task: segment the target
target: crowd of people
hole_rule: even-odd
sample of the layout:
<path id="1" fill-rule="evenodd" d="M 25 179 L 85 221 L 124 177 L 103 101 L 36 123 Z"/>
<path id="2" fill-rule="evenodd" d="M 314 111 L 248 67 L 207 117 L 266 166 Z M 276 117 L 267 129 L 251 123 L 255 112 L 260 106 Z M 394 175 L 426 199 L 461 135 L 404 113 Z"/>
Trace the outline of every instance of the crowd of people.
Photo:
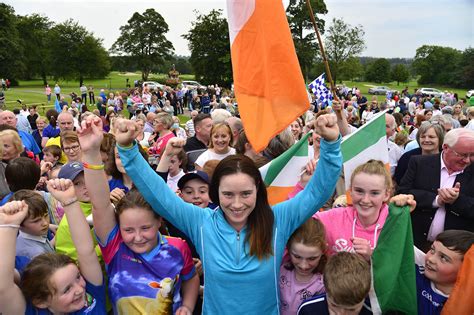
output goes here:
<path id="1" fill-rule="evenodd" d="M 390 212 L 389 203 L 411 212 L 414 243 L 418 314 L 439 314 L 453 289 L 465 255 L 474 243 L 474 107 L 451 93 L 440 99 L 425 97 L 415 91 L 390 94 L 385 101 L 369 100 L 358 90 L 340 89 L 340 99 L 328 104 L 312 103 L 309 110 L 271 140 L 263 152 L 255 152 L 247 138 L 233 93 L 214 85 L 204 90 L 180 88 L 150 89 L 145 85 L 107 94 L 103 88 L 96 98 L 93 86 L 81 86 L 79 94 L 63 95 L 58 84 L 54 88 L 44 87 L 49 101 L 53 92 L 63 111 L 50 109 L 41 117 L 34 106 L 0 112 L 0 273 L 0 314 L 7 314 L 280 314 L 373 314 L 368 296 L 371 285 L 371 258 Z M 372 120 L 380 112 L 384 112 L 390 170 L 381 161 L 370 160 L 358 166 L 348 179 L 342 175 L 341 139 Z M 300 179 L 286 201 L 271 206 L 259 168 L 280 156 L 308 133 L 312 133 L 308 140 L 308 164 L 300 172 Z M 343 188 L 345 180 L 350 182 L 350 203 Z M 190 117 L 184 124 L 177 116 L 184 113 Z"/>

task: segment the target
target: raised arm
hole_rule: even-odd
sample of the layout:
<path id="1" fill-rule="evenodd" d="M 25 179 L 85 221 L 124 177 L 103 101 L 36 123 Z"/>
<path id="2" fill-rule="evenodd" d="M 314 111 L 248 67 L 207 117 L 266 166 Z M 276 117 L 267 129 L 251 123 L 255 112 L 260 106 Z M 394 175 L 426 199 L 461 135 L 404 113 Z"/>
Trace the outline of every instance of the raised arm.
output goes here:
<path id="1" fill-rule="evenodd" d="M 67 179 L 54 179 L 48 181 L 47 187 L 49 192 L 63 205 L 68 222 L 75 224 L 69 224 L 69 228 L 74 245 L 77 251 L 80 270 L 85 279 L 92 284 L 96 286 L 102 285 L 103 281 L 103 276 L 101 267 L 95 249 L 94 243 L 91 235 L 89 226 L 77 200 L 74 186 L 71 180 Z"/>
<path id="2" fill-rule="evenodd" d="M 28 214 L 28 207 L 24 201 L 12 201 L 0 208 L 0 291 L 0 314 L 6 315 L 13 314 L 24 314 L 26 306 L 25 299 L 19 287 L 14 282 L 14 274 L 16 247 L 16 240 L 20 224 L 21 224 Z"/>
<path id="3" fill-rule="evenodd" d="M 102 121 L 99 117 L 93 116 L 83 121 L 78 131 L 78 135 L 82 151 L 82 159 L 85 164 L 84 170 L 85 182 L 87 189 L 89 193 L 92 205 L 93 221 L 96 234 L 102 244 L 105 244 L 108 236 L 117 223 L 113 206 L 108 197 L 110 193 L 105 170 L 104 172 L 100 152 L 100 147 L 103 137 Z"/>
<path id="4" fill-rule="evenodd" d="M 207 211 L 191 204 L 186 203 L 172 192 L 161 177 L 152 169 L 139 152 L 137 145 L 134 141 L 135 135 L 137 128 L 132 120 L 119 119 L 117 122 L 117 132 L 116 134 L 117 146 L 121 159 L 122 163 L 135 185 L 146 200 L 153 208 L 155 212 L 162 216 L 192 239 L 193 243 L 196 245 L 201 242 L 197 236 L 199 228 Z M 168 143 L 164 153 L 165 155 L 169 154 L 171 147 L 178 144 L 172 138 Z"/>
<path id="5" fill-rule="evenodd" d="M 340 141 L 339 130 L 337 126 L 336 117 L 333 115 L 321 115 L 317 120 L 315 125 L 320 135 L 325 139 L 321 141 L 321 152 L 319 161 L 314 174 L 303 191 L 302 191 L 292 199 L 283 202 L 274 206 L 274 211 L 278 223 L 287 227 L 285 230 L 291 233 L 306 220 L 326 202 L 334 191 L 336 183 L 339 177 L 342 165 L 342 156 L 340 150 Z"/>

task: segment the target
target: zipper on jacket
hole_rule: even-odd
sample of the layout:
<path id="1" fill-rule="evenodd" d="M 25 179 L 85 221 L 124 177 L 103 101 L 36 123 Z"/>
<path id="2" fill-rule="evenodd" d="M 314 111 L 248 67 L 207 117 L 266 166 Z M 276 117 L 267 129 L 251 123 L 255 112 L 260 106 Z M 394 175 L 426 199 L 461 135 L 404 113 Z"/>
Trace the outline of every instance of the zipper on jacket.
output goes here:
<path id="1" fill-rule="evenodd" d="M 240 260 L 240 231 L 237 231 L 237 241 L 236 258 L 236 264 L 239 264 Z"/>

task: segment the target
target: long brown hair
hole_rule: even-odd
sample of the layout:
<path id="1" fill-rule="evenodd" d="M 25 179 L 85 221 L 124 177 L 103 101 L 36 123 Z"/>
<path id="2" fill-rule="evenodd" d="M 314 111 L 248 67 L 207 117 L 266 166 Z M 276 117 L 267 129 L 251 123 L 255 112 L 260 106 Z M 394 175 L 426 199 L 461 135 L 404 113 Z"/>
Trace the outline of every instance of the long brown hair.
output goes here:
<path id="1" fill-rule="evenodd" d="M 59 269 L 71 264 L 75 265 L 76 264 L 73 259 L 66 255 L 54 253 L 47 253 L 36 256 L 31 261 L 25 269 L 20 283 L 20 287 L 26 299 L 30 301 L 35 305 L 44 302 L 56 292 L 56 289 L 50 280 L 53 274 Z"/>
<path id="2" fill-rule="evenodd" d="M 267 199 L 267 193 L 266 188 L 259 171 L 253 162 L 249 157 L 242 155 L 231 155 L 222 160 L 217 166 L 213 174 L 209 192 L 211 199 L 220 206 L 219 195 L 219 188 L 221 179 L 225 176 L 240 173 L 246 174 L 254 180 L 257 190 L 256 204 L 254 209 L 250 214 L 247 222 L 248 232 L 245 241 L 249 243 L 251 256 L 255 256 L 260 260 L 267 258 L 273 254 L 272 245 L 271 247 L 273 233 L 274 215 Z"/>

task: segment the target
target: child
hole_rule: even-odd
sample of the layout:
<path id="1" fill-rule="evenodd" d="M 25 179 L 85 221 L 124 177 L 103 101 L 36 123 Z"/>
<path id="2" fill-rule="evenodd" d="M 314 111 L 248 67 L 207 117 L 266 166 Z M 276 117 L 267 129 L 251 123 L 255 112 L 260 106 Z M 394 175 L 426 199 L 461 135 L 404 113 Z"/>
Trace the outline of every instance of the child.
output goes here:
<path id="1" fill-rule="evenodd" d="M 305 300 L 311 297 L 325 292 L 324 288 L 322 272 L 326 263 L 326 257 L 325 253 L 327 245 L 326 244 L 324 227 L 319 220 L 309 219 L 299 228 L 292 234 L 287 244 L 288 255 L 283 260 L 280 270 L 279 286 L 280 288 L 280 313 L 284 315 L 295 314 L 300 304 Z"/>
<path id="2" fill-rule="evenodd" d="M 58 162 L 61 157 L 62 151 L 60 147 L 56 145 L 52 145 L 47 147 L 43 148 L 43 155 L 44 153 L 43 160 L 44 162 L 48 162 L 52 164 L 52 166 L 55 166 Z"/>
<path id="3" fill-rule="evenodd" d="M 370 308 L 365 301 L 370 289 L 371 281 L 370 265 L 360 256 L 354 253 L 340 252 L 329 258 L 324 271 L 324 284 L 326 293 L 310 299 L 302 303 L 297 312 L 298 315 L 313 314 L 323 315 L 328 314 L 372 314 Z"/>
<path id="4" fill-rule="evenodd" d="M 376 247 L 378 238 L 388 215 L 388 207 L 386 203 L 389 199 L 392 186 L 392 182 L 390 174 L 381 161 L 369 160 L 369 161 L 357 167 L 352 174 L 351 179 L 351 187 L 350 191 L 353 205 L 348 207 L 338 208 L 316 213 L 313 217 L 320 220 L 325 225 L 329 254 L 331 255 L 341 251 L 355 252 L 362 255 L 366 260 L 370 260 L 373 249 Z"/>
<path id="5" fill-rule="evenodd" d="M 442 309 L 452 290 L 456 281 L 458 272 L 462 264 L 465 253 L 474 245 L 474 233 L 461 230 L 447 230 L 438 235 L 426 255 L 416 248 L 415 249 L 416 277 L 417 284 L 418 314 L 440 314 Z"/>
<path id="6" fill-rule="evenodd" d="M 47 237 L 50 220 L 48 213 L 48 206 L 43 197 L 38 193 L 31 190 L 19 190 L 12 195 L 9 201 L 19 201 L 23 200 L 28 206 L 28 214 L 24 221 L 20 225 L 20 230 L 16 244 L 16 255 L 26 257 L 31 259 L 43 253 L 50 253 L 54 252 L 53 246 L 50 242 Z"/>
<path id="7" fill-rule="evenodd" d="M 75 197 L 74 186 L 70 180 L 56 179 L 48 182 L 48 189 L 63 205 L 67 216 L 70 221 L 75 223 L 71 228 L 71 234 L 78 253 L 78 264 L 68 256 L 54 253 L 38 255 L 29 263 L 24 272 L 19 287 L 13 281 L 15 254 L 15 241 L 19 226 L 28 215 L 28 205 L 23 201 L 12 201 L 0 208 L 0 249 L 2 253 L 0 257 L 0 314 L 57 314 L 62 313 L 85 314 L 106 314 L 105 305 L 105 289 L 102 271 L 96 255 L 93 250 L 93 244 L 88 225 L 85 220 Z"/>
<path id="8" fill-rule="evenodd" d="M 100 145 L 102 141 L 102 121 L 97 117 L 89 117 L 82 123 L 82 127 L 79 131 L 80 141 L 83 150 L 84 168 L 86 185 L 93 207 L 93 220 L 96 234 L 100 244 L 109 277 L 109 292 L 115 313 L 128 314 L 136 313 L 151 314 L 169 314 L 173 313 L 184 314 L 192 313 L 196 300 L 199 288 L 199 279 L 196 274 L 189 248 L 183 240 L 176 238 L 163 236 L 158 232 L 161 225 L 161 218 L 153 212 L 152 208 L 136 190 L 132 190 L 113 207 L 109 199 L 104 197 L 109 195 L 109 187 L 100 154 Z"/>
<path id="9" fill-rule="evenodd" d="M 183 166 L 187 165 L 187 161 L 186 154 L 183 149 L 179 153 L 171 157 L 168 171 L 167 182 L 168 187 L 174 192 L 176 192 L 178 188 L 177 184 L 178 182 L 185 174 L 183 170 Z"/>

